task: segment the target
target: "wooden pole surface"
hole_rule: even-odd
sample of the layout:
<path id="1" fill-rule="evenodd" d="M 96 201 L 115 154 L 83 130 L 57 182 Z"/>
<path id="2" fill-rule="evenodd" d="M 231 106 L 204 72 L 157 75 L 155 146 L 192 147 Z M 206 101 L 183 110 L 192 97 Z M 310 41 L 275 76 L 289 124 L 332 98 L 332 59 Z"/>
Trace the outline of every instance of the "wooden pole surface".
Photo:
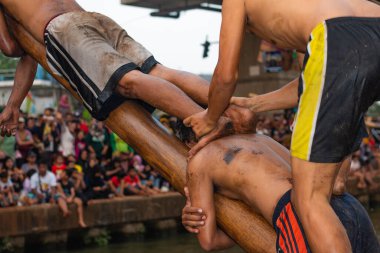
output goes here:
<path id="1" fill-rule="evenodd" d="M 112 112 L 106 121 L 106 125 L 130 145 L 150 164 L 173 185 L 174 188 L 183 194 L 183 190 L 186 180 L 187 154 L 188 150 L 180 141 L 164 132 L 161 128 L 157 126 L 149 114 L 137 104 L 129 100 Z M 273 228 L 259 215 L 252 211 L 243 203 L 229 199 L 223 196 L 216 194 L 215 199 L 218 225 L 225 231 L 247 252 L 260 253 L 275 253 L 275 234 Z M 52 74 L 46 62 L 45 53 L 45 47 L 35 40 L 22 26 L 12 19 L 8 19 L 9 23 L 10 29 L 24 50 L 36 60 L 62 84 L 67 89 L 78 99 L 78 97 L 73 90 L 67 81 L 61 77 Z"/>

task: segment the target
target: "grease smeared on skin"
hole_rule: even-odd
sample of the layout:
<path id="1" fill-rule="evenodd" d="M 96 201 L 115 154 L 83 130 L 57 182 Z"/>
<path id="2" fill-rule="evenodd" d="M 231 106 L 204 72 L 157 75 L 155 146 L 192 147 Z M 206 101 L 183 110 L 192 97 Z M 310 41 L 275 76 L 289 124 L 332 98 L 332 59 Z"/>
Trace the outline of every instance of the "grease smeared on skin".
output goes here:
<path id="1" fill-rule="evenodd" d="M 237 147 L 232 147 L 231 149 L 227 150 L 227 151 L 224 156 L 224 159 L 223 159 L 228 166 L 231 162 L 232 162 L 235 157 L 242 149 L 243 148 Z"/>
<path id="2" fill-rule="evenodd" d="M 265 153 L 262 151 L 253 150 L 250 152 L 254 155 L 261 155 Z"/>

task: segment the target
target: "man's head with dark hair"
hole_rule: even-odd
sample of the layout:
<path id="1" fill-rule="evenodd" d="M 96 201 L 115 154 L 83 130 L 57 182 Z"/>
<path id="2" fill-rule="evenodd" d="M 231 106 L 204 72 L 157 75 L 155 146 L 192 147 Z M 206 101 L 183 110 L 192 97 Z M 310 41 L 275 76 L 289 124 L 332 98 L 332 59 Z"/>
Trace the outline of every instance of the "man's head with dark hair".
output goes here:
<path id="1" fill-rule="evenodd" d="M 187 127 L 184 125 L 182 120 L 178 119 L 177 120 L 175 127 L 175 133 L 178 138 L 184 143 L 188 145 L 189 144 L 198 142 L 197 141 L 196 136 L 191 127 Z"/>
<path id="2" fill-rule="evenodd" d="M 49 164 L 49 163 L 47 159 L 41 159 L 38 163 L 38 171 L 41 176 L 45 176 L 48 170 Z"/>

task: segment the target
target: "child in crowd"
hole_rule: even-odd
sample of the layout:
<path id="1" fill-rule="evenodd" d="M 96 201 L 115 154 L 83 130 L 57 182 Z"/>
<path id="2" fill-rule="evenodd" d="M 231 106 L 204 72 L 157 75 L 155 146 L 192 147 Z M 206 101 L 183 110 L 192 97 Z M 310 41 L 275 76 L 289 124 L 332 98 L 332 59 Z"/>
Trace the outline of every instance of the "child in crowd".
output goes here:
<path id="1" fill-rule="evenodd" d="M 76 136 L 74 145 L 75 147 L 75 155 L 78 159 L 79 158 L 81 151 L 86 149 L 87 148 L 87 144 L 85 138 L 85 134 L 82 130 L 78 132 Z"/>
<path id="2" fill-rule="evenodd" d="M 56 156 L 55 163 L 54 161 L 52 168 L 52 172 L 58 177 L 56 178 L 60 178 L 60 173 L 66 169 L 67 165 L 66 166 L 65 161 L 63 155 L 59 154 Z"/>
<path id="3" fill-rule="evenodd" d="M 68 174 L 74 172 L 71 170 L 62 170 L 60 174 L 60 179 L 58 182 L 58 193 L 60 194 L 62 201 L 58 202 L 61 210 L 62 210 L 64 217 L 65 217 L 70 214 L 68 207 L 68 204 L 73 203 L 77 204 L 78 223 L 82 228 L 86 227 L 86 225 L 84 221 L 83 212 L 83 203 L 81 199 L 76 196 L 74 184 L 69 180 L 70 176 L 72 176 Z"/>
<path id="4" fill-rule="evenodd" d="M 14 191 L 13 186 L 13 185 L 10 179 L 7 171 L 3 170 L 0 173 L 0 206 L 2 207 L 6 207 L 13 206 L 17 204 L 17 197 Z"/>

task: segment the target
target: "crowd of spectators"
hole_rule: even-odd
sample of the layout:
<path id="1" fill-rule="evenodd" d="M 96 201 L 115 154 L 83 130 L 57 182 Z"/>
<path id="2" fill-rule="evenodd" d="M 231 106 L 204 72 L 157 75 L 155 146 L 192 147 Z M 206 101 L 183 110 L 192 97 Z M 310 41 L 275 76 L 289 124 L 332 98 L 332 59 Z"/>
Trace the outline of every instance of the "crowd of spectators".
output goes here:
<path id="1" fill-rule="evenodd" d="M 18 128 L 15 136 L 7 137 L 0 137 L 0 207 L 19 206 L 27 206 L 45 203 L 51 203 L 58 204 L 64 217 L 71 215 L 68 208 L 68 203 L 76 203 L 79 223 L 82 227 L 86 227 L 83 216 L 83 208 L 91 201 L 95 199 L 120 198 L 130 195 L 136 195 L 149 196 L 170 191 L 170 185 L 126 143 L 106 127 L 103 122 L 92 120 L 87 121 L 78 113 L 73 114 L 68 110 L 55 110 L 47 107 L 42 115 L 34 117 L 23 113 L 19 119 Z M 379 150 L 380 141 L 370 137 L 363 140 L 360 150 L 353 155 L 351 166 L 350 178 L 357 179 L 357 189 L 378 189 L 378 185 L 373 178 L 380 174 L 377 161 L 374 154 Z M 257 124 L 257 133 L 267 135 L 271 137 L 286 147 L 290 149 L 291 137 L 291 129 L 294 119 L 294 111 L 288 110 L 283 113 L 279 113 L 268 116 L 259 116 Z M 176 122 L 176 118 L 163 115 L 157 117 L 168 133 L 173 134 Z"/>
<path id="2" fill-rule="evenodd" d="M 369 131 L 369 137 L 363 139 L 359 150 L 352 155 L 351 167 L 349 175 L 349 179 L 356 180 L 356 188 L 359 190 L 376 191 L 380 189 L 380 184 L 376 182 L 375 178 L 380 176 L 380 167 L 378 160 L 376 157 L 380 152 L 380 134 L 376 136 L 378 132 L 380 132 L 380 124 L 367 124 L 371 129 L 376 128 L 378 131 Z M 260 116 L 257 125 L 257 133 L 264 134 L 270 136 L 277 141 L 289 149 L 291 141 L 291 126 L 293 125 L 294 117 L 294 111 L 288 110 L 283 113 L 274 114 L 271 116 Z"/>
<path id="3" fill-rule="evenodd" d="M 83 209 L 89 201 L 96 199 L 119 198 L 130 195 L 138 195 L 147 196 L 164 193 L 170 191 L 170 185 L 126 143 L 106 127 L 103 122 L 93 120 L 87 121 L 78 113 L 57 111 L 51 108 L 47 108 L 42 115 L 32 116 L 25 114 L 21 114 L 15 136 L 7 137 L 0 137 L 0 207 L 25 206 L 47 203 L 58 204 L 65 218 L 70 215 L 68 203 L 77 203 L 79 223 L 84 228 Z M 161 117 L 162 123 L 171 131 L 168 117 Z"/>

